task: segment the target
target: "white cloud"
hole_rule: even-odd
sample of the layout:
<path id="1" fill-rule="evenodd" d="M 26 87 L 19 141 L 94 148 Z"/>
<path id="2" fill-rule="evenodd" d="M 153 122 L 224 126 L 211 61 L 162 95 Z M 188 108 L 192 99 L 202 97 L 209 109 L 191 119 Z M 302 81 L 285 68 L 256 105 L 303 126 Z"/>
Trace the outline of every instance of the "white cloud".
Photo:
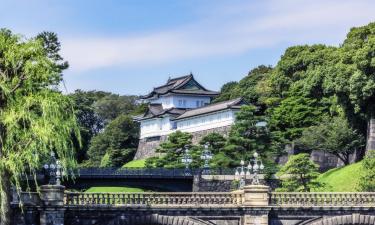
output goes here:
<path id="1" fill-rule="evenodd" d="M 318 0 L 314 1 L 290 0 L 285 1 L 273 0 L 255 4 L 239 5 L 231 5 L 227 11 L 225 4 L 214 8 L 210 14 L 193 24 L 189 24 L 177 29 L 163 31 L 146 35 L 127 37 L 98 37 L 76 38 L 63 38 L 63 55 L 70 62 L 72 70 L 79 71 L 120 65 L 126 67 L 147 64 L 157 64 L 194 58 L 202 58 L 210 56 L 238 54 L 257 48 L 276 45 L 283 42 L 296 44 L 301 43 L 317 43 L 338 44 L 344 37 L 350 27 L 366 24 L 375 18 L 375 2 L 356 0 L 349 1 L 343 0 Z"/>

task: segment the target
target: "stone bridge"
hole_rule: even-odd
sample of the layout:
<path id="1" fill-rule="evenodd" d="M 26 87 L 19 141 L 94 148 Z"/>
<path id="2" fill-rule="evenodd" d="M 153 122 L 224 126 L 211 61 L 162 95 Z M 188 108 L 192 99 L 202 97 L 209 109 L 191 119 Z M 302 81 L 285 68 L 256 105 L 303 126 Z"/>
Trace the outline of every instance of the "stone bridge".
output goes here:
<path id="1" fill-rule="evenodd" d="M 74 176 L 74 179 L 65 180 L 63 184 L 66 188 L 83 190 L 95 186 L 123 186 L 140 187 L 149 190 L 167 191 L 176 192 L 176 191 L 183 192 L 193 191 L 193 187 L 194 181 L 201 177 L 202 169 L 193 169 L 189 170 L 183 169 L 150 168 L 149 168 L 83 168 L 78 170 Z M 211 169 L 209 174 L 216 175 L 234 175 L 234 169 Z"/>
<path id="2" fill-rule="evenodd" d="M 348 225 L 352 224 L 365 225 L 375 225 L 375 193 L 294 193 L 270 192 L 269 187 L 261 185 L 250 185 L 241 190 L 223 193 L 204 192 L 158 193 L 92 193 L 64 192 L 64 186 L 41 186 L 40 194 L 34 193 L 25 193 L 21 195 L 24 207 L 23 212 L 18 209 L 19 198 L 15 197 L 14 206 L 15 219 L 14 224 L 19 225 L 32 224 L 49 225 L 60 225 L 64 224 L 73 225 L 269 225 Z"/>

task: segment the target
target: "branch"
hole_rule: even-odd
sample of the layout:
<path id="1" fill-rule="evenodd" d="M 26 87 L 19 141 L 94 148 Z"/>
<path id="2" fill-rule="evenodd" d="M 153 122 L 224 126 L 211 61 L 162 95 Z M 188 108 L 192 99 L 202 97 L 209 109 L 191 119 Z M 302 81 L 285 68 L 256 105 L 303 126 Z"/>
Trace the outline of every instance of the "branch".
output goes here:
<path id="1" fill-rule="evenodd" d="M 27 79 L 26 75 L 24 74 L 22 74 L 20 78 L 20 81 L 12 88 L 14 89 L 11 89 L 10 93 L 13 93 L 22 85 L 23 81 Z"/>

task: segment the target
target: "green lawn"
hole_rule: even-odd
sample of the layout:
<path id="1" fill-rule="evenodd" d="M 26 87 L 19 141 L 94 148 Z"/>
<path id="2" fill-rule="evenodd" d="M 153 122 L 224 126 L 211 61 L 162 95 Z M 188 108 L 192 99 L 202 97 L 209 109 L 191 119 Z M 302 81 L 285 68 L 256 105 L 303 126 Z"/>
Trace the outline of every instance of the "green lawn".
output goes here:
<path id="1" fill-rule="evenodd" d="M 126 187 L 92 187 L 85 191 L 87 193 L 110 192 L 115 193 L 124 192 L 144 192 L 146 191 L 140 188 Z"/>
<path id="2" fill-rule="evenodd" d="M 352 164 L 344 167 L 332 169 L 320 175 L 320 176 L 317 181 L 323 182 L 327 184 L 327 187 L 323 188 L 323 190 L 319 190 L 319 191 L 330 192 L 328 191 L 335 192 L 352 192 L 357 191 L 357 186 L 360 178 L 361 172 L 361 162 L 357 162 L 359 163 Z"/>
<path id="3" fill-rule="evenodd" d="M 146 159 L 142 159 L 138 160 L 134 160 L 129 162 L 125 164 L 124 164 L 122 168 L 143 168 L 145 167 L 145 163 Z"/>

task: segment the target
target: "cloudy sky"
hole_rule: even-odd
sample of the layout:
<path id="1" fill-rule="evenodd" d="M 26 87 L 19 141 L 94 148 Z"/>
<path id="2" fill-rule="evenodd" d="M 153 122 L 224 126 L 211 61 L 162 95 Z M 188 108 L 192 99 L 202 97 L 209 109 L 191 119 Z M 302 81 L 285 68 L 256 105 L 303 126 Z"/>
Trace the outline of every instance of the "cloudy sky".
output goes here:
<path id="1" fill-rule="evenodd" d="M 210 89 L 217 90 L 226 82 L 240 79 L 252 68 L 260 64 L 274 65 L 289 45 L 322 43 L 329 45 L 339 45 L 351 27 L 365 25 L 375 20 L 375 0 L 196 0 L 0 0 L 0 27 L 10 28 L 16 33 L 31 37 L 42 31 L 52 31 L 57 33 L 62 43 L 62 54 L 71 65 L 64 75 L 68 92 L 78 89 L 91 90 L 103 90 L 123 94 L 144 94 L 155 86 L 162 84 L 170 77 L 184 75 L 192 72 L 199 81 Z"/>

